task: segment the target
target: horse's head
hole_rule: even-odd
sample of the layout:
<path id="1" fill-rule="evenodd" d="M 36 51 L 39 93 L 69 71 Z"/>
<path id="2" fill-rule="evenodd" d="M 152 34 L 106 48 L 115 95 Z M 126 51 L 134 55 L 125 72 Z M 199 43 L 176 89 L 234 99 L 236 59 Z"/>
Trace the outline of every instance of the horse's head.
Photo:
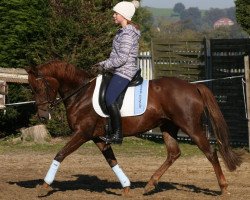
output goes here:
<path id="1" fill-rule="evenodd" d="M 40 120 L 43 121 L 50 119 L 50 107 L 56 100 L 57 93 L 59 85 L 58 81 L 54 78 L 45 74 L 37 68 L 27 68 L 26 70 L 28 74 L 28 81 L 32 90 L 34 94 L 35 99 L 38 111 L 38 115 Z"/>

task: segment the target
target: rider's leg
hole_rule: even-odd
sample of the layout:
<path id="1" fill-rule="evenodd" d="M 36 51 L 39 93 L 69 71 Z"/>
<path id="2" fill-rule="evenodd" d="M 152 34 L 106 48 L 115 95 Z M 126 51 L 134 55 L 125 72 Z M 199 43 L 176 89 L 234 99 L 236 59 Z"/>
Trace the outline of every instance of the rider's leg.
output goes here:
<path id="1" fill-rule="evenodd" d="M 115 103 L 114 103 L 107 107 L 108 109 L 109 114 L 111 119 L 112 133 L 112 134 L 107 136 L 105 141 L 108 143 L 112 143 L 121 144 L 123 139 L 122 128 L 120 112 L 117 104 Z"/>
<path id="2" fill-rule="evenodd" d="M 124 78 L 117 75 L 114 75 L 111 79 L 108 87 L 106 92 L 106 96 L 105 98 L 108 112 L 110 116 L 112 129 L 112 134 L 105 137 L 104 140 L 108 143 L 114 143 L 121 144 L 123 139 L 122 131 L 122 127 L 120 111 L 116 101 L 121 93 L 126 89 L 129 83 L 129 80 Z"/>

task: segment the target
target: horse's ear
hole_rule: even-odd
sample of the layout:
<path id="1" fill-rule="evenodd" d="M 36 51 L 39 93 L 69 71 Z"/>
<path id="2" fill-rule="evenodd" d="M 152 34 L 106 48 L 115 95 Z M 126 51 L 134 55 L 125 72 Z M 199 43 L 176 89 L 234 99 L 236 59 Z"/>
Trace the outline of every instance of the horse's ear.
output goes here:
<path id="1" fill-rule="evenodd" d="M 25 70 L 28 74 L 32 74 L 36 76 L 38 73 L 36 67 L 26 67 L 24 68 Z"/>
<path id="2" fill-rule="evenodd" d="M 29 67 L 24 67 L 24 69 L 29 75 L 31 72 L 31 68 Z"/>

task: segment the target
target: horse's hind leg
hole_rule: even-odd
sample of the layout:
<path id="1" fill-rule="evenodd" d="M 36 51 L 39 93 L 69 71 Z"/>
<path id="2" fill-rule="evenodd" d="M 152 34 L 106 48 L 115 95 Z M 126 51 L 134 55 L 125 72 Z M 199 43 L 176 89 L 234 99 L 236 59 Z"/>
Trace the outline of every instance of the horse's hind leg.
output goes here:
<path id="1" fill-rule="evenodd" d="M 167 154 L 168 152 L 167 158 L 164 163 L 160 166 L 160 168 L 155 171 L 155 172 L 151 177 L 145 188 L 145 193 L 147 193 L 155 189 L 156 185 L 157 185 L 159 180 L 161 177 L 166 171 L 175 161 L 180 156 L 181 152 L 178 144 L 176 139 L 177 137 L 178 127 L 172 124 L 167 124 L 163 126 L 162 125 L 161 130 L 163 134 L 163 138 L 167 149 Z"/>
<path id="2" fill-rule="evenodd" d="M 94 138 L 93 140 L 99 149 L 102 153 L 109 165 L 112 169 L 114 173 L 115 173 L 121 184 L 123 188 L 123 195 L 127 196 L 129 195 L 130 185 L 130 181 L 118 164 L 118 163 L 116 159 L 112 149 L 110 145 L 105 143 L 104 141 L 99 138 Z"/>
<path id="3" fill-rule="evenodd" d="M 196 143 L 200 150 L 204 153 L 207 158 L 211 163 L 213 167 L 222 193 L 225 194 L 227 193 L 227 187 L 228 185 L 224 175 L 221 168 L 218 158 L 216 150 L 213 149 L 209 143 L 208 139 L 207 139 L 203 130 L 202 131 L 202 127 L 198 128 L 195 129 L 198 131 L 194 132 L 197 134 L 191 134 L 190 136 L 195 143 Z"/>

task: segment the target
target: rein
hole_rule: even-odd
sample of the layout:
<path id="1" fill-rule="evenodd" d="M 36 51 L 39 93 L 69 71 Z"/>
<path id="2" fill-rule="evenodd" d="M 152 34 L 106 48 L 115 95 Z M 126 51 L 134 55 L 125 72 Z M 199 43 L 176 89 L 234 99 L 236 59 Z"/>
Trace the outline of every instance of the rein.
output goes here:
<path id="1" fill-rule="evenodd" d="M 49 107 L 50 110 L 54 109 L 58 104 L 69 98 L 77 93 L 83 88 L 97 78 L 95 77 L 91 79 L 81 86 L 68 95 L 63 98 L 61 98 L 61 97 L 53 101 L 49 100 L 48 92 L 48 88 L 49 88 L 55 92 L 57 92 L 52 88 L 51 88 L 49 84 L 45 78 L 45 77 L 41 75 L 43 74 L 39 74 L 39 78 L 38 76 L 37 80 L 41 79 L 43 80 L 46 87 L 47 99 L 47 100 L 41 103 L 37 104 L 37 106 L 38 106 L 49 103 L 50 104 Z M 34 91 L 33 88 L 32 90 Z"/>
<path id="2" fill-rule="evenodd" d="M 54 100 L 56 101 L 51 102 L 49 107 L 50 109 L 54 109 L 56 106 L 65 100 L 76 94 L 83 88 L 97 78 L 95 77 L 91 79 L 83 85 L 78 88 L 68 95 L 63 98 L 59 97 L 61 98 Z"/>

